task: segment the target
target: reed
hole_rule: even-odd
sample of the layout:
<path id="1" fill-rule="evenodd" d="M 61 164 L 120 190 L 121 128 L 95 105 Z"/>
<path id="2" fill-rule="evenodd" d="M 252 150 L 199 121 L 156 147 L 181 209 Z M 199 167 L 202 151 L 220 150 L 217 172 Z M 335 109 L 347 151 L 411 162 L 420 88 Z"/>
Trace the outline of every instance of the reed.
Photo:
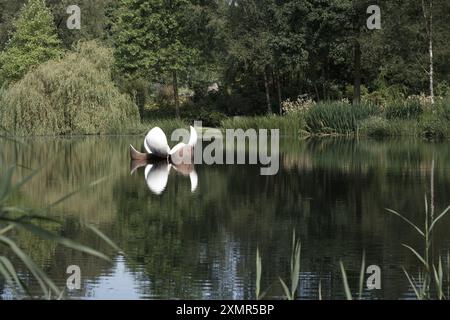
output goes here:
<path id="1" fill-rule="evenodd" d="M 302 116 L 297 114 L 291 114 L 286 116 L 270 115 L 262 116 L 244 117 L 240 117 L 228 118 L 224 119 L 221 123 L 221 128 L 226 129 L 235 129 L 239 128 L 244 130 L 251 129 L 259 130 L 260 129 L 280 129 L 280 135 L 292 136 L 305 135 L 305 124 L 304 120 Z"/>
<path id="2" fill-rule="evenodd" d="M 377 107 L 370 105 L 363 104 L 359 105 L 353 105 L 343 102 L 323 102 L 314 106 L 305 114 L 306 130 L 312 134 L 351 134 L 356 133 L 359 121 L 366 119 L 379 113 Z"/>
<path id="3" fill-rule="evenodd" d="M 347 300 L 353 300 L 354 298 L 351 291 L 346 271 L 344 265 L 342 261 L 340 261 L 340 268 L 343 284 L 345 295 Z M 360 301 L 362 298 L 364 281 L 365 269 L 365 253 L 363 253 L 360 272 L 359 278 L 358 295 L 357 297 Z"/>
<path id="4" fill-rule="evenodd" d="M 290 281 L 291 279 L 290 287 L 288 287 L 285 281 L 280 278 L 279 279 L 284 292 L 285 297 L 289 300 L 295 300 L 295 294 L 297 290 L 299 283 L 300 268 L 301 248 L 301 244 L 300 240 L 296 238 L 295 232 L 294 230 L 292 240 L 292 248 L 290 264 Z"/>
<path id="5" fill-rule="evenodd" d="M 445 217 L 450 210 L 450 206 L 448 207 L 435 217 L 434 188 L 434 171 L 435 165 L 433 160 L 431 166 L 430 183 L 431 187 L 430 190 L 431 195 L 429 203 L 425 193 L 425 202 L 424 221 L 421 227 L 414 223 L 403 215 L 392 209 L 385 209 L 390 213 L 400 218 L 407 224 L 412 227 L 415 232 L 423 241 L 423 250 L 421 254 L 419 249 L 406 244 L 401 245 L 410 251 L 418 260 L 422 267 L 417 277 L 413 277 L 403 266 L 402 269 L 418 300 L 432 299 L 432 284 L 434 284 L 435 291 L 438 299 L 450 298 L 449 292 L 450 282 L 447 281 L 447 295 L 444 294 L 444 270 L 441 256 L 439 255 L 437 264 L 434 263 L 431 253 L 433 234 L 441 219 Z M 450 277 L 450 266 L 447 262 L 447 280 Z"/>
<path id="6" fill-rule="evenodd" d="M 108 256 L 88 246 L 79 243 L 51 231 L 47 228 L 41 226 L 42 224 L 53 225 L 61 225 L 60 221 L 47 217 L 46 212 L 75 194 L 102 182 L 103 178 L 64 196 L 51 204 L 47 208 L 38 210 L 25 208 L 19 206 L 15 206 L 11 198 L 41 170 L 35 170 L 17 183 L 13 184 L 12 179 L 15 166 L 10 166 L 0 175 L 0 243 L 9 249 L 24 265 L 37 281 L 42 292 L 43 297 L 49 298 L 53 297 L 62 298 L 65 292 L 59 289 L 51 279 L 25 251 L 21 249 L 14 239 L 14 230 L 20 230 L 27 231 L 44 240 L 50 241 L 64 246 L 99 258 L 107 261 L 111 261 Z M 4 278 L 7 284 L 13 289 L 17 296 L 32 296 L 24 282 L 19 275 L 11 259 L 5 255 L 0 255 L 0 276 Z M 83 225 L 95 234 L 109 245 L 116 251 L 120 251 L 116 244 L 97 228 L 94 225 Z"/>

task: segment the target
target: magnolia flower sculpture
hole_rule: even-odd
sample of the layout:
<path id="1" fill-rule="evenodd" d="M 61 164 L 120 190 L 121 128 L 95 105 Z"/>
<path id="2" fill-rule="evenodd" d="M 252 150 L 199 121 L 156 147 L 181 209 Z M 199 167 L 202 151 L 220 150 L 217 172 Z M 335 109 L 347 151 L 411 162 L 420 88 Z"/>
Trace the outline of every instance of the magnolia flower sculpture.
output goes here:
<path id="1" fill-rule="evenodd" d="M 159 196 L 165 189 L 167 185 L 169 175 L 171 168 L 185 176 L 189 176 L 191 184 L 191 192 L 195 192 L 198 184 L 198 177 L 191 160 L 193 157 L 193 149 L 197 141 L 197 133 L 191 125 L 190 130 L 190 137 L 188 143 L 179 143 L 171 149 L 169 148 L 166 137 L 163 131 L 158 127 L 151 129 L 144 139 L 144 147 L 147 153 L 142 153 L 138 151 L 130 144 L 130 155 L 132 160 L 131 165 L 131 175 L 140 167 L 145 167 L 144 173 L 146 182 L 150 190 Z"/>
<path id="2" fill-rule="evenodd" d="M 190 130 L 190 136 L 187 144 L 180 142 L 171 149 L 168 144 L 166 136 L 160 127 L 155 127 L 149 131 L 144 140 L 144 147 L 147 153 L 142 153 L 138 151 L 130 144 L 130 155 L 132 160 L 148 160 L 154 158 L 168 159 L 170 162 L 179 164 L 183 163 L 187 159 L 192 160 L 194 154 L 193 150 L 198 138 L 196 130 L 191 125 Z"/>

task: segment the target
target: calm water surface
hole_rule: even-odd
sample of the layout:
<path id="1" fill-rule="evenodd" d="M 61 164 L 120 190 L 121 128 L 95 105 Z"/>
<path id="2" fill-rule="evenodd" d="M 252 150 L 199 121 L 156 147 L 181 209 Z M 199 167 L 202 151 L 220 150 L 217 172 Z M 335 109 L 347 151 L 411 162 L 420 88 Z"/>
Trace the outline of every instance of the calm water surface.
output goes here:
<path id="1" fill-rule="evenodd" d="M 39 209 L 66 194 L 103 177 L 105 181 L 72 197 L 51 211 L 49 215 L 64 221 L 61 227 L 52 226 L 54 231 L 113 256 L 111 263 L 36 238 L 25 232 L 14 234 L 18 244 L 32 256 L 61 288 L 65 287 L 67 265 L 79 265 L 82 275 L 82 289 L 68 292 L 68 298 L 97 299 L 142 299 L 165 298 L 212 299 L 255 299 L 255 259 L 257 246 L 262 257 L 262 291 L 267 290 L 268 298 L 283 298 L 278 276 L 288 281 L 292 236 L 294 229 L 302 242 L 301 273 L 297 299 L 317 299 L 320 281 L 324 299 L 343 299 L 344 295 L 339 265 L 340 259 L 346 265 L 352 288 L 356 288 L 362 254 L 366 251 L 366 263 L 381 266 L 382 290 L 365 291 L 365 297 L 375 299 L 402 299 L 414 296 L 402 271 L 402 266 L 415 274 L 419 266 L 415 258 L 400 244 L 421 245 L 413 230 L 397 218 L 386 212 L 385 207 L 398 210 L 417 223 L 424 221 L 424 193 L 429 193 L 431 162 L 435 160 L 435 196 L 436 210 L 441 211 L 450 204 L 450 144 L 403 140 L 387 141 L 340 139 L 303 140 L 282 138 L 280 150 L 280 172 L 274 176 L 260 176 L 260 166 L 248 165 L 196 166 L 190 178 L 186 170 L 178 171 L 161 166 L 146 171 L 144 167 L 138 168 L 130 175 L 129 144 L 140 145 L 143 137 L 82 137 L 78 138 L 39 138 L 28 140 L 22 145 L 9 141 L 0 141 L 2 168 L 14 163 L 20 164 L 15 173 L 15 179 L 28 174 L 31 168 L 43 167 L 39 174 L 25 186 L 15 200 L 25 206 Z M 450 216 L 436 230 L 433 251 L 446 257 L 450 251 Z M 94 224 L 122 248 L 127 257 L 114 253 L 106 243 L 81 226 L 80 222 Z M 39 294 L 39 287 L 19 264 L 17 268 L 35 294 Z M 0 281 L 0 297 L 7 299 L 15 298 L 13 292 Z"/>

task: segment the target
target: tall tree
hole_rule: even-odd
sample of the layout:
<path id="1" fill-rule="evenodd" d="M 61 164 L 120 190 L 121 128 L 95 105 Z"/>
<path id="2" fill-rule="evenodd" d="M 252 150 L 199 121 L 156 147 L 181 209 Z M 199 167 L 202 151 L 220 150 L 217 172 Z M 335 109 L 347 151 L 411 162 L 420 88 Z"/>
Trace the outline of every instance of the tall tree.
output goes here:
<path id="1" fill-rule="evenodd" d="M 170 79 L 172 84 L 176 115 L 179 116 L 179 100 L 178 87 L 181 79 L 185 78 L 187 68 L 196 61 L 198 51 L 186 41 L 189 26 L 185 23 L 191 3 L 187 0 L 125 0 L 120 3 L 117 14 L 114 29 L 114 38 L 117 66 L 120 72 L 154 81 L 162 81 Z"/>
<path id="2" fill-rule="evenodd" d="M 54 23 L 53 16 L 47 7 L 44 0 L 29 0 L 27 4 L 21 9 L 18 18 L 14 23 L 14 30 L 7 44 L 5 49 L 0 55 L 0 83 L 15 81 L 21 78 L 31 67 L 48 60 L 60 56 L 61 52 L 60 45 L 61 43 L 57 35 Z"/>
<path id="3" fill-rule="evenodd" d="M 246 73 L 253 74 L 261 79 L 263 84 L 267 112 L 272 114 L 272 107 L 270 89 L 271 85 L 275 84 L 278 97 L 278 104 L 280 104 L 281 96 L 281 75 L 295 70 L 306 61 L 306 53 L 303 47 L 304 43 L 304 36 L 302 28 L 295 25 L 296 20 L 294 18 L 302 8 L 302 0 L 279 1 L 269 0 L 258 1 L 254 0 L 243 0 L 238 2 L 232 1 L 229 7 L 228 20 L 228 27 L 229 33 L 227 39 L 228 61 L 231 66 L 237 66 Z"/>

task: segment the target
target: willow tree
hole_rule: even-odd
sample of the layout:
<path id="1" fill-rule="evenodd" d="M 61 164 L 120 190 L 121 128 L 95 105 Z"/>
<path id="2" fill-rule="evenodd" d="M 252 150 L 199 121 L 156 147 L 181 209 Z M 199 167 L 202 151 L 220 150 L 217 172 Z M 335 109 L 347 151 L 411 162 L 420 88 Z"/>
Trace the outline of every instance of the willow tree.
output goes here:
<path id="1" fill-rule="evenodd" d="M 51 11 L 47 8 L 44 0 L 29 0 L 27 4 L 23 6 L 16 21 L 14 23 L 14 31 L 9 39 L 5 49 L 0 55 L 0 83 L 15 81 L 19 80 L 31 67 L 46 61 L 57 57 L 61 55 L 60 41 L 57 35 L 56 29 Z"/>
<path id="2" fill-rule="evenodd" d="M 186 41 L 189 26 L 184 23 L 189 12 L 190 0 L 155 0 L 151 1 L 141 0 L 125 0 L 120 3 L 115 20 L 114 33 L 115 55 L 119 72 L 151 80 L 163 81 L 167 79 L 172 82 L 174 100 L 177 118 L 179 114 L 179 100 L 178 89 L 180 77 L 184 76 L 189 65 L 194 64 L 197 56 L 197 50 Z"/>

